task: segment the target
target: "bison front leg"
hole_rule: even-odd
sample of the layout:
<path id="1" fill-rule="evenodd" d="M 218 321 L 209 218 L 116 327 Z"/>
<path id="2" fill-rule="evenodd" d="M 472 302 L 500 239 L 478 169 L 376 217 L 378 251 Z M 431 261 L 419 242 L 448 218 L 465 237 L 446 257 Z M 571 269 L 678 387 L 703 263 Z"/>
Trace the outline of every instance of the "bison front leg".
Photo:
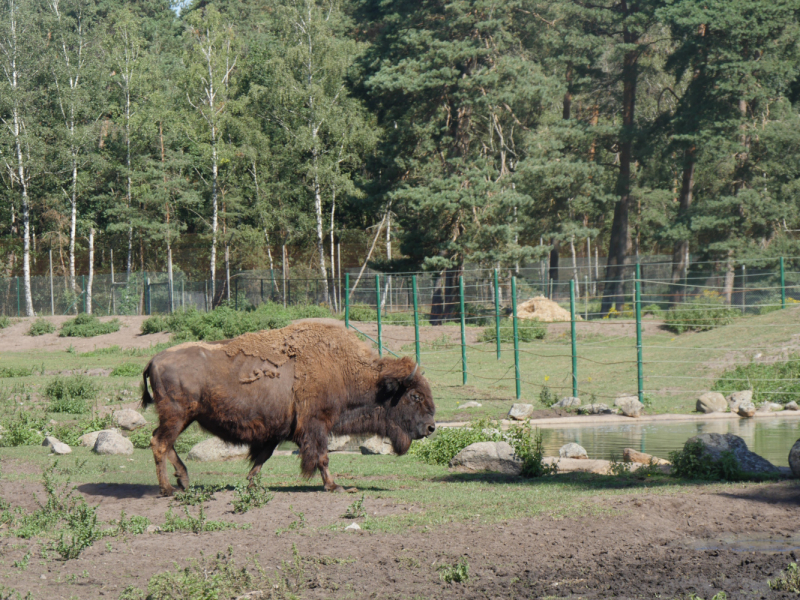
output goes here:
<path id="1" fill-rule="evenodd" d="M 306 424 L 299 438 L 301 461 L 301 468 L 305 477 L 310 477 L 318 468 L 322 477 L 325 489 L 332 492 L 350 491 L 335 483 L 328 468 L 329 461 L 327 451 L 328 440 L 327 431 L 323 423 L 316 421 Z"/>

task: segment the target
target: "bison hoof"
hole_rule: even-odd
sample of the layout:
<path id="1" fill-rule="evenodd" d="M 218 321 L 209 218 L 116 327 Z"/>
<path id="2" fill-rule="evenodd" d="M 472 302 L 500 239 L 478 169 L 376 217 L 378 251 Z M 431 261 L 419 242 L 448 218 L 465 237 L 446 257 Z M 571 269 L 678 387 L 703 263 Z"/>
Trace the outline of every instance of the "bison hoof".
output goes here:
<path id="1" fill-rule="evenodd" d="M 340 485 L 336 485 L 331 487 L 326 487 L 326 490 L 330 492 L 337 493 L 343 493 L 346 491 L 344 487 Z"/>
<path id="2" fill-rule="evenodd" d="M 161 496 L 164 497 L 172 497 L 174 491 L 172 487 L 167 488 L 161 489 Z"/>

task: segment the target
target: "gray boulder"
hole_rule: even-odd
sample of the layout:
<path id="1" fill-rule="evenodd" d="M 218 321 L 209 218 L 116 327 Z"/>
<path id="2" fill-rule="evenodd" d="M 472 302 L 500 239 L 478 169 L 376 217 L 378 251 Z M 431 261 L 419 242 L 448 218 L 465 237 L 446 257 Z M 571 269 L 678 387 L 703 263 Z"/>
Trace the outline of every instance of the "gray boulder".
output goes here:
<path id="1" fill-rule="evenodd" d="M 752 417 L 756 414 L 756 409 L 755 405 L 751 402 L 747 401 L 748 402 L 742 402 L 737 405 L 736 411 L 740 416 L 748 418 Z"/>
<path id="2" fill-rule="evenodd" d="M 764 402 L 758 407 L 757 412 L 763 413 L 774 412 L 779 412 L 784 410 L 784 406 L 782 404 L 770 402 Z"/>
<path id="3" fill-rule="evenodd" d="M 800 438 L 792 447 L 790 451 L 788 459 L 790 468 L 795 478 L 800 478 Z"/>
<path id="4" fill-rule="evenodd" d="M 71 453 L 71 448 L 66 444 L 60 441 L 56 438 L 52 436 L 45 437 L 42 445 L 46 447 L 50 447 L 53 454 L 61 455 L 65 455 Z"/>
<path id="5" fill-rule="evenodd" d="M 249 455 L 249 446 L 245 445 L 238 445 L 230 444 L 216 437 L 214 437 L 203 441 L 193 446 L 187 455 L 187 459 L 200 462 L 205 462 L 236 459 L 243 458 Z"/>
<path id="6" fill-rule="evenodd" d="M 88 433 L 83 435 L 78 438 L 79 445 L 83 447 L 94 448 L 97 439 L 100 433 L 107 431 L 111 431 L 119 433 L 119 429 L 113 428 L 112 429 L 97 431 Z"/>
<path id="7" fill-rule="evenodd" d="M 469 401 L 465 403 L 460 405 L 459 408 L 463 409 L 472 408 L 477 408 L 482 406 L 482 404 L 476 401 Z"/>
<path id="8" fill-rule="evenodd" d="M 602 403 L 597 403 L 584 406 L 578 408 L 578 412 L 581 414 L 595 415 L 600 414 L 611 414 L 614 412 L 606 404 Z"/>
<path id="9" fill-rule="evenodd" d="M 752 390 L 746 390 L 744 391 L 740 391 L 734 392 L 727 397 L 726 400 L 731 412 L 737 413 L 740 405 L 744 403 L 752 403 L 752 398 L 753 394 Z"/>
<path id="10" fill-rule="evenodd" d="M 623 396 L 625 397 L 620 397 L 615 400 L 615 406 L 621 410 L 622 414 L 629 417 L 636 418 L 640 416 L 644 406 L 639 400 L 637 396 Z"/>
<path id="11" fill-rule="evenodd" d="M 133 453 L 133 445 L 131 441 L 115 431 L 112 430 L 108 431 L 101 431 L 97 437 L 94 447 L 94 451 L 98 454 L 105 455 L 129 455 Z"/>
<path id="12" fill-rule="evenodd" d="M 559 450 L 559 457 L 573 459 L 588 459 L 588 455 L 585 449 L 575 442 L 563 445 Z"/>
<path id="13" fill-rule="evenodd" d="M 552 406 L 555 408 L 568 408 L 577 407 L 581 406 L 581 400 L 577 397 L 564 397 Z"/>
<path id="14" fill-rule="evenodd" d="M 720 412 L 724 412 L 728 408 L 728 404 L 724 396 L 718 392 L 706 392 L 699 397 L 696 404 L 696 408 L 697 412 L 709 413 Z"/>
<path id="15" fill-rule="evenodd" d="M 450 466 L 470 471 L 490 471 L 513 475 L 520 475 L 522 468 L 522 462 L 516 458 L 513 447 L 506 442 L 479 442 L 470 445 L 460 451 L 450 462 Z"/>
<path id="16" fill-rule="evenodd" d="M 750 451 L 743 439 L 733 434 L 703 433 L 688 439 L 686 443 L 700 442 L 704 445 L 707 453 L 714 462 L 719 460 L 723 452 L 728 451 L 732 452 L 743 471 L 751 473 L 776 473 L 780 470 L 764 458 Z"/>
<path id="17" fill-rule="evenodd" d="M 799 407 L 796 401 L 792 401 L 784 405 L 784 410 L 793 411 L 800 411 L 800 405 Z"/>
<path id="18" fill-rule="evenodd" d="M 112 419 L 115 424 L 122 429 L 131 431 L 147 425 L 146 419 L 137 411 L 130 409 L 124 409 L 113 412 Z"/>
<path id="19" fill-rule="evenodd" d="M 369 438 L 361 444 L 359 448 L 363 456 L 364 455 L 386 455 L 393 454 L 393 448 L 389 439 L 376 435 Z"/>
<path id="20" fill-rule="evenodd" d="M 333 452 L 340 451 L 348 446 L 352 436 L 347 435 L 343 435 L 339 436 L 332 434 L 328 436 L 328 452 Z"/>
<path id="21" fill-rule="evenodd" d="M 512 406 L 508 414 L 508 418 L 516 420 L 524 420 L 531 416 L 534 411 L 534 407 L 530 404 L 516 403 L 512 405 Z"/>

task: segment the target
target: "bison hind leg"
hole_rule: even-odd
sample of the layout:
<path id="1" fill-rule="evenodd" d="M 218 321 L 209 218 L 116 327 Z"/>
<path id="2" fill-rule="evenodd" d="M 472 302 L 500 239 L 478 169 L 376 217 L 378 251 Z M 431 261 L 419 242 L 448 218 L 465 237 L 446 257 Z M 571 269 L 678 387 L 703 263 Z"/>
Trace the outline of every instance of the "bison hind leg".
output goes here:
<path id="1" fill-rule="evenodd" d="M 173 465 L 175 469 L 175 474 L 179 487 L 184 490 L 188 489 L 189 485 L 189 480 L 188 471 L 186 467 L 175 450 L 173 445 L 169 450 L 167 454 L 167 457 Z"/>
<path id="2" fill-rule="evenodd" d="M 252 462 L 252 468 L 247 476 L 249 482 L 251 487 L 254 485 L 253 479 L 258 476 L 263 465 L 272 455 L 279 442 L 271 440 L 262 446 L 253 444 L 250 449 L 250 458 Z"/>

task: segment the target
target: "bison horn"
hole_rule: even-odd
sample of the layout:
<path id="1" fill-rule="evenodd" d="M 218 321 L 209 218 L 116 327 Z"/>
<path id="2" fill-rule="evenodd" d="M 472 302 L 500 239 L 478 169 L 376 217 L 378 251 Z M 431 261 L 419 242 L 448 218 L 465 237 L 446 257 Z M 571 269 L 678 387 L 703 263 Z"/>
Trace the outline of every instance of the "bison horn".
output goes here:
<path id="1" fill-rule="evenodd" d="M 419 364 L 417 363 L 416 362 L 414 368 L 411 373 L 406 379 L 406 383 L 411 383 L 413 380 L 417 371 Z"/>

